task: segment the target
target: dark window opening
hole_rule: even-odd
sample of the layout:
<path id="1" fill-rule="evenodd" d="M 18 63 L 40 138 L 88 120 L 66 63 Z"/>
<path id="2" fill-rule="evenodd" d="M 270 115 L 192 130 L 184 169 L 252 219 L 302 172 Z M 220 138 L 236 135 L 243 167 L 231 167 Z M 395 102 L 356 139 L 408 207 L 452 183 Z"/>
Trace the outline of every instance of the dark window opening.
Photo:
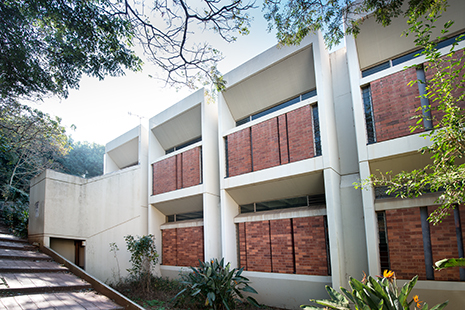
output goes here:
<path id="1" fill-rule="evenodd" d="M 253 203 L 240 206 L 240 213 L 252 213 L 257 212 L 274 210 L 291 208 L 302 207 L 307 207 L 323 205 L 326 203 L 324 193 L 319 195 L 305 196 L 301 197 L 282 199 L 270 201 Z"/>
<path id="2" fill-rule="evenodd" d="M 366 125 L 368 144 L 376 143 L 375 126 L 373 111 L 373 108 L 371 92 L 371 88 L 368 84 L 368 86 L 362 88 L 362 97 L 364 106 Z"/>
<path id="3" fill-rule="evenodd" d="M 173 152 L 191 145 L 196 143 L 202 141 L 202 139 L 203 138 L 199 137 L 188 141 L 184 143 L 173 147 L 167 150 L 165 150 L 165 154 L 168 154 Z"/>
<path id="4" fill-rule="evenodd" d="M 203 217 L 203 211 L 195 211 L 193 212 L 182 213 L 180 214 L 167 215 L 167 222 L 175 222 L 191 220 L 196 219 L 202 219 Z"/>
<path id="5" fill-rule="evenodd" d="M 380 263 L 381 269 L 382 271 L 387 270 L 391 270 L 390 265 L 388 246 L 387 229 L 386 224 L 385 213 L 384 211 L 382 212 L 377 212 L 378 225 L 379 237 L 379 247 Z"/>
<path id="6" fill-rule="evenodd" d="M 315 152 L 315 156 L 319 156 L 322 155 L 321 144 L 320 128 L 319 121 L 318 105 L 316 104 L 312 106 L 313 124 L 314 138 Z"/>
<path id="7" fill-rule="evenodd" d="M 277 105 L 265 110 L 251 115 L 244 118 L 240 120 L 236 121 L 236 127 L 244 124 L 248 122 L 259 118 L 269 114 L 287 107 L 300 102 L 309 98 L 313 97 L 317 95 L 316 89 L 313 90 L 308 92 L 291 99 L 283 103 Z"/>

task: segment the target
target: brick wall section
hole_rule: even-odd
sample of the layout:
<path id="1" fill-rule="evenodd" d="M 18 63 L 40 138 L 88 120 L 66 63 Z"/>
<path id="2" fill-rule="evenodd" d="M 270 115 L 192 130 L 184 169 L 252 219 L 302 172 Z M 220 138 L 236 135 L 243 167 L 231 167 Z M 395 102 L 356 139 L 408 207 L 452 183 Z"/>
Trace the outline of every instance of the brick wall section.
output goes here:
<path id="1" fill-rule="evenodd" d="M 280 165 L 279 143 L 278 134 L 278 127 L 277 118 L 271 119 L 251 127 L 253 156 L 253 171 L 256 171 Z"/>
<path id="2" fill-rule="evenodd" d="M 229 176 L 234 176 L 250 172 L 252 171 L 251 144 L 250 139 L 250 128 L 246 128 L 228 136 L 228 158 Z"/>
<path id="3" fill-rule="evenodd" d="M 292 237 L 291 223 L 291 219 L 284 219 L 280 220 L 270 220 L 271 237 L 272 265 L 273 269 L 272 272 L 281 273 L 294 273 L 294 265 Z"/>
<path id="4" fill-rule="evenodd" d="M 424 253 L 423 244 L 420 212 L 420 208 L 411 208 L 405 209 L 386 210 L 386 223 L 388 236 L 389 254 L 391 269 L 395 271 L 397 279 L 410 279 L 418 274 L 420 280 L 425 280 L 426 278 Z"/>
<path id="5" fill-rule="evenodd" d="M 166 229 L 162 231 L 162 263 L 163 265 L 167 265 L 176 266 L 177 264 L 177 250 L 176 233 L 176 229 Z"/>
<path id="6" fill-rule="evenodd" d="M 203 226 L 197 227 L 177 228 L 177 250 L 178 248 L 177 262 L 178 266 L 199 266 L 199 261 L 204 261 L 204 240 Z"/>
<path id="7" fill-rule="evenodd" d="M 408 83 L 417 79 L 415 68 L 410 68 L 385 77 L 370 83 L 372 95 L 373 111 L 375 122 L 376 136 L 377 142 L 380 142 L 412 134 L 410 131 L 410 126 L 415 126 L 417 120 L 410 117 L 417 115 L 416 109 L 421 105 L 419 97 L 418 85 L 414 84 L 411 88 Z"/>
<path id="8" fill-rule="evenodd" d="M 155 195 L 179 189 L 197 185 L 201 183 L 201 175 L 202 173 L 200 164 L 201 156 L 201 151 L 200 147 L 197 147 L 155 163 L 152 165 L 153 175 L 153 189 L 152 194 Z"/>
<path id="9" fill-rule="evenodd" d="M 279 134 L 280 158 L 281 161 L 280 164 L 284 164 L 289 163 L 289 149 L 288 138 L 287 119 L 287 115 L 285 114 L 283 115 L 278 116 L 278 130 Z"/>
<path id="10" fill-rule="evenodd" d="M 177 228 L 169 229 L 164 229 L 162 233 L 162 265 L 181 266 L 198 266 L 199 264 L 198 260 L 204 261 L 204 241 L 203 226 L 196 227 Z"/>
<path id="11" fill-rule="evenodd" d="M 246 232 L 246 223 L 239 223 L 238 225 L 239 245 L 240 267 L 241 268 L 243 267 L 246 271 L 247 269 L 247 252 L 246 241 L 247 237 Z"/>
<path id="12" fill-rule="evenodd" d="M 200 166 L 201 154 L 200 149 L 201 148 L 197 147 L 182 153 L 182 168 L 183 166 L 182 175 L 182 182 L 183 180 L 182 187 L 184 188 L 197 185 L 201 183 L 201 179 Z"/>
<path id="13" fill-rule="evenodd" d="M 176 178 L 177 180 L 176 173 L 176 157 L 171 157 L 161 161 L 157 162 L 152 165 L 153 173 L 153 195 L 171 191 L 177 189 Z"/>
<path id="14" fill-rule="evenodd" d="M 256 271 L 282 273 L 292 273 L 314 275 L 328 275 L 327 254 L 324 224 L 324 216 L 312 217 L 241 223 L 238 226 L 240 261 L 240 266 L 249 271 Z"/>
<path id="15" fill-rule="evenodd" d="M 322 216 L 315 217 L 297 218 L 293 219 L 294 243 L 295 253 L 296 274 L 321 275 L 328 275 L 328 261 L 324 225 L 324 217 Z"/>
<path id="16" fill-rule="evenodd" d="M 247 264 L 247 271 L 271 272 L 272 269 L 271 264 L 270 241 L 269 230 L 269 221 L 262 221 L 258 222 L 251 222 L 245 223 L 247 240 L 246 238 Z"/>
<path id="17" fill-rule="evenodd" d="M 232 134 L 227 137 L 228 143 L 228 174 L 230 177 L 250 172 L 264 169 L 309 158 L 314 157 L 313 134 L 311 107 L 308 105 L 266 121 L 260 123 Z M 249 138 L 251 133 L 252 139 Z M 251 155 L 251 147 L 253 151 Z"/>
<path id="18" fill-rule="evenodd" d="M 305 106 L 287 113 L 288 136 L 289 142 L 289 152 L 290 162 L 293 162 L 309 158 L 314 157 L 313 135 L 313 131 L 311 110 L 311 106 Z"/>
<path id="19" fill-rule="evenodd" d="M 444 219 L 441 224 L 437 225 L 429 224 L 430 228 L 431 242 L 433 258 L 433 263 L 444 258 L 454 258 L 458 257 L 457 239 L 456 236 L 454 216 L 453 213 Z M 460 281 L 459 272 L 459 268 L 448 268 L 440 271 L 434 271 L 434 279 L 441 281 Z M 437 207 L 428 207 L 428 214 L 434 211 Z"/>

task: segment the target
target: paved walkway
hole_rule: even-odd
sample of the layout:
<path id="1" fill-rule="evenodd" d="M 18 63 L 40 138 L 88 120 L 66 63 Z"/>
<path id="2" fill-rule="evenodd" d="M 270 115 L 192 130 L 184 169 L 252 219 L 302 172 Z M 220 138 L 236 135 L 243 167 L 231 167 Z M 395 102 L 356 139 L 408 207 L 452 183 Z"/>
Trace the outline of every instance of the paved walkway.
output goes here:
<path id="1" fill-rule="evenodd" d="M 59 310 L 69 309 L 73 310 L 124 309 L 106 297 L 93 291 L 90 284 L 73 274 L 66 268 L 53 261 L 50 257 L 40 252 L 26 241 L 8 234 L 0 222 L 0 309 L 13 310 L 45 309 L 50 310 L 54 309 Z"/>

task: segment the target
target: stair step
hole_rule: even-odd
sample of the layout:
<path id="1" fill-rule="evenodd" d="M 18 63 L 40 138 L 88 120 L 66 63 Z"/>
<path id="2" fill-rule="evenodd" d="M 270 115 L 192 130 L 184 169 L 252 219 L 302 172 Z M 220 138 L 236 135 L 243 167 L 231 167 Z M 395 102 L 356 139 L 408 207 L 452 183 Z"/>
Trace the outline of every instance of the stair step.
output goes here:
<path id="1" fill-rule="evenodd" d="M 26 250 L 33 251 L 37 249 L 34 246 L 27 243 L 10 241 L 0 240 L 0 249 L 9 249 L 22 250 Z"/>
<path id="2" fill-rule="evenodd" d="M 39 252 L 35 250 L 34 251 L 30 250 L 5 249 L 0 249 L 0 259 L 20 259 L 25 260 L 23 259 L 32 260 L 52 260 L 49 256 Z"/>
<path id="3" fill-rule="evenodd" d="M 17 237 L 12 235 L 1 233 L 0 234 L 0 241 L 7 241 L 21 243 L 28 243 L 28 240 Z"/>
<path id="4" fill-rule="evenodd" d="M 53 261 L 47 261 L 17 260 L 5 259 L 0 261 L 0 273 L 13 273 L 11 272 L 20 273 L 40 273 L 59 272 L 68 271 L 67 268 Z"/>
<path id="5" fill-rule="evenodd" d="M 40 294 L 16 296 L 2 297 L 0 300 L 0 308 L 4 307 L 7 309 L 70 309 L 74 310 L 97 309 L 119 310 L 124 308 L 116 304 L 105 296 L 97 294 L 93 291 L 87 291 L 85 292 L 65 292 L 45 294 Z"/>
<path id="6" fill-rule="evenodd" d="M 78 277 L 73 274 L 66 272 L 61 273 L 4 273 L 0 274 L 0 295 L 12 294 L 26 294 L 47 292 L 66 291 L 76 291 L 91 288 L 91 285 L 87 282 Z"/>

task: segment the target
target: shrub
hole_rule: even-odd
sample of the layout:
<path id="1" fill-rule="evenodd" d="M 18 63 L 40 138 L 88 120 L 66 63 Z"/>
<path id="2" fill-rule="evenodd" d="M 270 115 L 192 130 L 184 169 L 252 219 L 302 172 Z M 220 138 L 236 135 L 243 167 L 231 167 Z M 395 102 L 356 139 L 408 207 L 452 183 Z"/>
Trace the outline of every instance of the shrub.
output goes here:
<path id="1" fill-rule="evenodd" d="M 425 310 L 429 309 L 425 302 L 420 301 L 416 294 L 409 302 L 408 296 L 417 282 L 418 276 L 416 276 L 405 284 L 400 291 L 397 286 L 394 272 L 385 270 L 382 277 L 374 278 L 370 276 L 366 277 L 360 281 L 350 277 L 349 283 L 352 290 L 351 292 L 341 287 L 342 294 L 327 285 L 326 289 L 331 299 L 321 300 L 310 299 L 311 301 L 329 308 L 330 309 L 351 310 L 349 309 L 363 310 L 367 309 L 392 310 L 408 310 L 413 303 L 415 309 L 421 309 Z M 308 310 L 321 310 L 321 308 L 308 305 L 302 305 L 301 307 Z M 447 306 L 447 301 L 430 309 L 431 310 L 439 310 Z"/>
<path id="2" fill-rule="evenodd" d="M 27 237 L 28 233 L 29 204 L 28 203 L 18 201 L 11 203 L 3 203 L 2 214 L 3 220 L 5 224 L 13 234 L 23 238 Z"/>
<path id="3" fill-rule="evenodd" d="M 152 271 L 154 267 L 158 262 L 158 258 L 159 256 L 156 250 L 155 241 L 154 235 L 150 235 L 139 237 L 137 236 L 136 238 L 130 235 L 124 237 L 127 245 L 127 249 L 131 254 L 130 262 L 132 263 L 132 268 L 126 270 L 134 277 L 143 284 L 143 289 L 147 294 L 150 290 L 150 284 L 152 276 Z"/>
<path id="4" fill-rule="evenodd" d="M 257 294 L 256 290 L 249 285 L 249 281 L 246 277 L 242 276 L 243 268 L 230 268 L 230 264 L 224 265 L 224 258 L 220 261 L 214 259 L 209 262 L 200 262 L 199 268 L 191 267 L 192 273 L 181 274 L 183 282 L 187 287 L 179 292 L 175 298 L 181 296 L 186 293 L 195 298 L 209 309 L 213 309 L 217 310 L 222 309 L 235 309 L 236 303 L 246 300 L 256 306 L 258 305 L 254 298 L 250 297 L 244 298 L 243 292 L 245 292 Z"/>

